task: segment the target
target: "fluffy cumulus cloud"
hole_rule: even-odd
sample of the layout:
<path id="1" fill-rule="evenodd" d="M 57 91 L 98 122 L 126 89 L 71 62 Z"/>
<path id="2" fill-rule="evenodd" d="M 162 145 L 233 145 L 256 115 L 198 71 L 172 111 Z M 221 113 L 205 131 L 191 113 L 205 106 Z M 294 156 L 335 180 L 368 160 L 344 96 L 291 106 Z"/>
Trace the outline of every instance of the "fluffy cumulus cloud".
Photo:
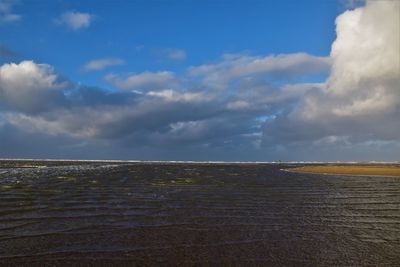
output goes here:
<path id="1" fill-rule="evenodd" d="M 399 1 L 368 1 L 365 5 L 345 12 L 336 19 L 337 38 L 332 45 L 331 55 L 327 58 L 301 53 L 261 56 L 242 54 L 232 54 L 226 55 L 214 62 L 188 68 L 182 75 L 168 71 L 107 74 L 104 79 L 115 88 L 110 90 L 79 85 L 62 77 L 49 65 L 27 61 L 5 64 L 0 67 L 0 139 L 8 141 L 0 143 L 0 156 L 43 156 L 44 145 L 50 146 L 45 155 L 55 157 L 169 159 L 233 160 L 364 160 L 377 158 L 387 160 L 398 158 L 400 149 L 399 32 Z M 98 70 L 115 64 L 104 59 L 87 63 L 89 69 Z M 21 146 L 30 148 L 22 151 Z M 320 81 L 325 76 L 327 81 Z M 25 140 L 36 140 L 30 143 Z"/>
<path id="2" fill-rule="evenodd" d="M 362 147 L 379 144 L 396 143 L 400 142 L 400 88 L 400 45 L 399 40 L 400 28 L 400 1 L 367 1 L 365 6 L 344 12 L 336 20 L 337 39 L 333 43 L 331 52 L 332 64 L 332 70 L 324 88 L 306 94 L 301 100 L 301 105 L 271 121 L 264 126 L 264 141 L 266 146 L 278 143 L 282 145 L 303 143 L 311 147 L 324 145 L 329 146 L 354 147 L 360 151 Z"/>
<path id="3" fill-rule="evenodd" d="M 9 108 L 25 113 L 35 113 L 55 107 L 63 104 L 63 89 L 67 87 L 68 82 L 61 79 L 55 74 L 51 66 L 44 64 L 36 64 L 31 61 L 24 61 L 19 64 L 5 64 L 0 67 L 0 103 Z"/>
<path id="4" fill-rule="evenodd" d="M 65 12 L 62 14 L 60 16 L 56 21 L 58 23 L 64 25 L 69 28 L 76 31 L 77 30 L 88 28 L 92 22 L 94 17 L 91 14 L 87 13 L 81 12 L 67 11 L 69 12 Z"/>
<path id="5" fill-rule="evenodd" d="M 102 70 L 108 67 L 121 65 L 125 64 L 125 61 L 119 58 L 101 58 L 103 59 L 98 59 L 92 60 L 86 63 L 83 68 L 86 71 L 97 71 Z"/>

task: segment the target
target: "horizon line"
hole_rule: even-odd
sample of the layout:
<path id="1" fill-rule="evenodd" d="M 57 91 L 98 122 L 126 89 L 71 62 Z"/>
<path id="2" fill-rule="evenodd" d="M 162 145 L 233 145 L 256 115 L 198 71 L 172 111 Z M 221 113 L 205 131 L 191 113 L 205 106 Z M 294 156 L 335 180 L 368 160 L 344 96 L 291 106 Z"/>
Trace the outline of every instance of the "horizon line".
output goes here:
<path id="1" fill-rule="evenodd" d="M 348 164 L 365 163 L 376 163 L 380 164 L 389 163 L 400 163 L 400 161 L 381 161 L 377 160 L 363 161 L 284 161 L 280 160 L 274 161 L 227 161 L 209 160 L 211 161 L 203 160 L 138 160 L 134 159 L 130 160 L 106 159 L 62 159 L 40 158 L 0 158 L 0 161 L 51 161 L 90 162 L 110 162 L 121 163 L 125 162 L 130 163 L 197 163 L 201 164 L 214 163 L 218 164 L 219 163 L 242 164 L 278 164 L 280 163 L 289 164 L 299 163 L 303 164 L 338 163 Z"/>

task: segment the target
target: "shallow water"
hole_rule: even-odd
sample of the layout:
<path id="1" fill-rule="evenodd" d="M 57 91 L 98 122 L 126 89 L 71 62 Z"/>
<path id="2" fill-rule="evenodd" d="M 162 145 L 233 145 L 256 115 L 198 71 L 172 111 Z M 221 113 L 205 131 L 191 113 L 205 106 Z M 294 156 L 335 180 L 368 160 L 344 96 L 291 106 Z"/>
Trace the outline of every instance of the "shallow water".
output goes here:
<path id="1" fill-rule="evenodd" d="M 70 166 L 66 164 L 55 163 L 46 168 L 0 168 L 0 265 L 31 266 L 84 265 L 103 266 L 150 265 L 253 265 L 298 266 L 400 266 L 400 177 L 379 177 L 302 174 L 280 171 L 286 165 L 206 164 L 111 164 L 89 163 Z"/>

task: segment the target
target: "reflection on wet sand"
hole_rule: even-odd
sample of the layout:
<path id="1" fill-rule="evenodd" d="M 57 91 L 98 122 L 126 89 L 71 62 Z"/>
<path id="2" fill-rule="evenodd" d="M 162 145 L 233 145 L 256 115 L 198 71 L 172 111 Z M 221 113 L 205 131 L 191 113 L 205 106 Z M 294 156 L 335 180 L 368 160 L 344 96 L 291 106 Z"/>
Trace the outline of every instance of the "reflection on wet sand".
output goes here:
<path id="1" fill-rule="evenodd" d="M 320 265 L 397 266 L 400 262 L 400 177 L 349 176 L 290 173 L 279 170 L 289 166 L 282 164 L 161 164 L 132 163 L 128 164 L 90 163 L 37 163 L 47 168 L 2 168 L 0 174 L 0 265 L 34 266 L 71 264 L 125 266 L 133 262 L 139 265 L 156 265 L 162 264 L 187 265 L 205 264 L 212 265 L 252 264 L 259 265 L 310 266 Z"/>

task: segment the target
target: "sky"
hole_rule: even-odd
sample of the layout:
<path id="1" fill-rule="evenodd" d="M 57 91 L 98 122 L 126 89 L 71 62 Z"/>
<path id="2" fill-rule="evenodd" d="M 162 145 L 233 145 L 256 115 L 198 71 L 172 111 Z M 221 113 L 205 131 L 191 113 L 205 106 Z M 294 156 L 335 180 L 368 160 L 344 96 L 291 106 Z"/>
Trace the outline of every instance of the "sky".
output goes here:
<path id="1" fill-rule="evenodd" d="M 396 0 L 286 0 L 280 1 L 198 0 L 66 1 L 0 0 L 0 158 L 115 159 L 146 160 L 303 161 L 400 161 L 400 2 Z"/>

